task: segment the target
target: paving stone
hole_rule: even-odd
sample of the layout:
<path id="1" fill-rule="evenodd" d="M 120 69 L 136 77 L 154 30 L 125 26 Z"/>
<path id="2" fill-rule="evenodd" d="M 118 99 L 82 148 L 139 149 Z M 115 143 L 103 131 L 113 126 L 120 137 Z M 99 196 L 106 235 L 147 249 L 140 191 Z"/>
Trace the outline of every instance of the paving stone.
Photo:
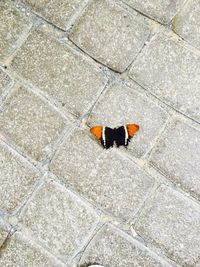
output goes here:
<path id="1" fill-rule="evenodd" d="M 170 265 L 163 260 L 162 260 L 152 252 L 140 243 L 118 229 L 110 225 L 106 225 L 100 230 L 91 242 L 84 252 L 81 260 L 81 264 L 84 264 L 88 262 L 96 262 L 101 264 L 105 266 L 114 267 L 125 267 L 123 266 L 129 267 L 138 266 L 149 267 L 160 266 L 165 267 Z"/>
<path id="2" fill-rule="evenodd" d="M 200 48 L 200 15 L 199 17 L 200 11 L 200 2 L 197 0 L 191 0 L 193 1 L 188 1 L 187 3 L 181 11 L 175 18 L 173 22 L 173 29 L 183 38 L 189 42 L 194 46 L 196 46 L 199 50 Z"/>
<path id="3" fill-rule="evenodd" d="M 89 133 L 89 129 L 86 131 L 78 130 L 76 129 L 65 141 L 62 145 L 58 152 L 53 159 L 50 165 L 50 170 L 57 176 L 66 178 L 66 177 L 70 176 L 74 178 L 79 178 L 80 185 L 84 177 L 88 177 L 88 176 L 92 169 L 96 167 L 95 163 L 96 159 L 100 154 L 104 152 L 104 151 L 97 143 L 93 141 L 87 133 Z"/>
<path id="4" fill-rule="evenodd" d="M 16 42 L 27 28 L 29 23 L 26 17 L 21 14 L 14 6 L 12 2 L 12 1 L 7 0 L 9 1 L 1 1 L 0 4 L 0 23 L 1 27 L 0 32 L 0 61 L 2 61 L 4 56 L 9 53 L 14 46 Z"/>
<path id="5" fill-rule="evenodd" d="M 10 239 L 7 243 L 6 247 L 2 249 L 1 253 L 0 262 L 0 266 L 9 267 L 19 266 L 20 267 L 26 266 L 27 267 L 35 267 L 54 266 L 63 267 L 64 265 L 60 263 L 50 255 L 48 254 L 40 247 L 34 244 L 25 237 L 20 233 L 15 233 Z"/>
<path id="6" fill-rule="evenodd" d="M 174 190 L 163 185 L 157 190 L 153 199 L 147 206 L 145 210 L 140 217 L 136 225 L 136 229 L 142 237 L 147 239 L 159 247 L 173 260 L 177 262 L 182 266 L 196 266 L 195 263 L 200 259 L 200 249 L 199 245 L 200 241 L 200 206 L 193 201 Z"/>
<path id="7" fill-rule="evenodd" d="M 165 24 L 169 23 L 179 10 L 182 6 L 185 1 L 177 0 L 164 0 L 166 1 L 158 0 L 122 0 L 126 3 L 132 7 L 136 9 L 142 13 L 164 24 Z"/>
<path id="8" fill-rule="evenodd" d="M 67 46 L 66 46 L 49 36 L 45 35 L 42 31 L 37 30 L 31 34 L 11 64 L 15 71 L 54 99 L 57 105 L 67 113 L 69 111 L 76 114 L 77 116 L 87 111 L 92 101 L 94 101 L 103 88 L 106 81 L 101 70 L 78 53 Z"/>
<path id="9" fill-rule="evenodd" d="M 163 126 L 167 118 L 167 114 L 161 107 L 156 104 L 149 98 L 138 93 L 139 86 L 135 83 L 131 88 L 119 83 L 112 83 L 109 87 L 99 100 L 94 108 L 88 121 L 89 124 L 93 126 L 97 125 L 101 125 L 114 127 L 128 123 L 135 123 L 140 125 L 140 130 L 133 138 L 129 144 L 128 151 L 130 151 L 139 157 L 143 155 L 150 149 L 151 145 L 155 140 Z"/>
<path id="10" fill-rule="evenodd" d="M 199 92 L 200 82 L 200 75 L 198 71 L 200 67 L 200 56 L 187 48 L 185 42 L 177 39 L 175 35 L 171 32 L 169 33 L 159 34 L 143 51 L 134 63 L 129 73 L 130 77 L 141 84 L 162 100 L 176 109 L 197 120 L 200 121 L 200 96 Z"/>
<path id="11" fill-rule="evenodd" d="M 123 72 L 130 64 L 137 55 L 147 39 L 150 33 L 150 30 L 145 18 L 138 14 L 132 14 L 118 6 L 115 2 L 104 0 L 100 1 L 96 0 L 90 4 L 83 15 L 75 23 L 69 36 L 72 41 L 92 57 L 107 66 L 119 72 Z"/>
<path id="12" fill-rule="evenodd" d="M 63 130 L 65 126 L 65 124 L 61 116 L 35 95 L 29 92 L 22 87 L 18 87 L 13 91 L 12 95 L 8 98 L 4 104 L 2 112 L 0 114 L 0 125 L 1 131 L 3 136 L 12 141 L 25 153 L 29 156 L 36 160 L 41 161 L 46 154 L 51 148 L 52 144 Z"/>
<path id="13" fill-rule="evenodd" d="M 1 95 L 8 86 L 11 85 L 12 81 L 10 77 L 3 71 L 0 69 L 0 97 Z"/>
<path id="14" fill-rule="evenodd" d="M 179 121 L 175 121 L 167 128 L 166 132 L 154 150 L 151 156 L 150 162 L 170 179 L 180 185 L 186 190 L 196 197 L 200 199 L 200 179 L 199 181 L 200 168 L 199 164 L 200 160 L 200 132 L 186 124 Z"/>
<path id="15" fill-rule="evenodd" d="M 10 151 L 0 142 L 0 174 L 1 172 L 0 181 L 1 186 L 0 189 L 0 209 L 1 209 L 7 212 L 11 212 L 25 199 L 33 185 L 36 181 L 38 177 L 38 173 L 30 166 L 26 164 L 19 158 Z"/>
<path id="16" fill-rule="evenodd" d="M 7 228 L 6 230 L 5 224 L 2 218 L 0 216 L 0 248 L 2 246 L 8 235 L 9 230 Z"/>
<path id="17" fill-rule="evenodd" d="M 115 149 L 108 150 L 108 151 L 101 149 L 96 150 L 95 143 L 91 138 L 89 141 L 88 137 L 80 136 L 84 134 L 77 134 L 74 138 L 69 139 L 66 144 L 53 162 L 50 168 L 54 174 L 59 176 L 63 181 L 69 185 L 80 194 L 101 207 L 106 211 L 124 220 L 128 220 L 138 209 L 145 199 L 152 184 L 152 179 L 131 161 L 117 154 Z M 80 148 L 79 143 L 83 143 Z M 88 144 L 84 141 L 87 139 Z M 119 172 L 115 172 L 117 168 Z M 82 160 L 78 160 L 81 158 L 82 156 Z"/>
<path id="18" fill-rule="evenodd" d="M 90 207 L 85 205 L 82 201 L 69 191 L 62 186 L 55 182 L 51 181 L 42 184 L 38 191 L 34 195 L 32 199 L 21 215 L 19 222 L 28 236 L 29 235 L 46 249 L 63 261 L 67 261 L 79 249 L 83 246 L 92 233 L 98 221 L 98 217 L 94 211 Z"/>
<path id="19" fill-rule="evenodd" d="M 30 5 L 30 6 L 33 10 L 34 11 L 47 20 L 59 27 L 65 30 L 67 21 L 68 21 L 78 7 L 81 2 L 81 0 L 61 0 L 57 1 L 51 0 L 41 0 L 37 1 L 33 0 L 23 0 L 24 3 Z"/>

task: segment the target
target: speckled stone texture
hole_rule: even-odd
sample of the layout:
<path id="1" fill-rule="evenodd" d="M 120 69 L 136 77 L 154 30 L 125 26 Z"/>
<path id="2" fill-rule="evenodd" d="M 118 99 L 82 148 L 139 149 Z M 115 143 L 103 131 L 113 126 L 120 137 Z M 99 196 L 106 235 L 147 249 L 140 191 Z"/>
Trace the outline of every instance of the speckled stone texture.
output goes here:
<path id="1" fill-rule="evenodd" d="M 137 55 L 147 39 L 150 33 L 150 29 L 145 18 L 144 18 L 138 14 L 130 13 L 119 6 L 113 1 L 104 0 L 100 1 L 96 0 L 91 3 L 83 14 L 75 23 L 70 34 L 70 39 L 78 45 L 82 49 L 92 57 L 115 71 L 122 72 L 128 67 Z"/>
<path id="2" fill-rule="evenodd" d="M 12 84 L 12 80 L 4 71 L 0 69 L 0 98 L 1 96 L 1 95 L 4 91 L 6 89 Z"/>
<path id="3" fill-rule="evenodd" d="M 132 217 L 133 213 L 137 212 L 138 208 L 144 201 L 152 184 L 152 178 L 139 168 L 132 162 L 122 156 L 116 154 L 116 150 L 113 149 L 106 151 L 101 147 L 96 151 L 95 142 L 82 134 L 77 132 L 71 139 L 67 139 L 65 145 L 53 161 L 50 169 L 66 183 L 70 185 L 75 190 L 80 194 L 97 204 L 104 210 L 124 220 L 128 220 Z M 85 166 L 84 171 L 80 164 Z M 86 146 L 88 141 L 89 147 Z M 119 172 L 115 172 L 117 168 Z"/>
<path id="4" fill-rule="evenodd" d="M 20 203 L 21 205 L 23 201 L 27 196 L 29 192 L 38 178 L 38 174 L 36 170 L 32 167 L 25 163 L 5 146 L 0 141 L 0 168 L 1 172 L 0 179 L 0 210 L 7 212 L 12 212 Z"/>
<path id="5" fill-rule="evenodd" d="M 156 192 L 151 202 L 147 206 L 136 224 L 136 229 L 142 237 L 146 238 L 160 248 L 171 258 L 182 266 L 196 266 L 196 263 L 199 262 L 200 254 L 200 249 L 199 245 L 200 241 L 200 206 L 180 193 L 163 185 Z"/>
<path id="6" fill-rule="evenodd" d="M 0 247 L 3 245 L 8 235 L 9 231 L 10 230 L 6 229 L 6 227 L 5 227 L 3 219 L 0 217 Z"/>
<path id="7" fill-rule="evenodd" d="M 30 241 L 20 233 L 17 232 L 8 240 L 6 246 L 1 250 L 0 265 L 0 266 L 9 267 L 19 266 L 20 267 L 42 267 L 46 266 L 53 267 L 64 267 L 64 264 L 60 263 L 52 256 L 48 253 L 46 253 L 43 249 L 32 242 Z"/>
<path id="8" fill-rule="evenodd" d="M 68 110 L 78 116 L 87 111 L 90 104 L 97 96 L 103 88 L 106 81 L 106 79 L 100 69 L 86 59 L 68 46 L 62 44 L 53 38 L 44 34 L 42 31 L 37 30 L 31 34 L 14 59 L 11 66 L 16 72 L 53 98 L 56 104 L 67 114 Z"/>
<path id="9" fill-rule="evenodd" d="M 200 132 L 186 124 L 179 121 L 175 121 L 167 127 L 166 133 L 162 137 L 157 146 L 154 150 L 151 157 L 150 162 L 163 173 L 171 180 L 175 182 L 200 200 L 200 182 L 199 178 L 200 172 L 200 165 L 197 163 L 200 162 Z"/>
<path id="10" fill-rule="evenodd" d="M 23 2 L 32 8 L 32 10 L 41 16 L 45 19 L 59 27 L 65 30 L 67 22 L 73 14 L 78 7 L 81 2 L 81 0 L 56 0 L 58 1 L 50 0 L 36 0 L 38 1 L 32 0 L 23 0 Z"/>
<path id="11" fill-rule="evenodd" d="M 174 19 L 173 24 L 173 28 L 175 32 L 187 41 L 200 50 L 200 15 L 199 17 L 200 11 L 200 4 L 199 0 L 191 0 L 193 1 L 188 1 L 187 3 L 181 11 Z"/>
<path id="12" fill-rule="evenodd" d="M 90 244 L 84 252 L 81 260 L 81 264 L 89 262 L 94 262 L 102 264 L 103 266 L 116 267 L 125 267 L 141 266 L 156 267 L 160 266 L 165 267 L 170 267 L 170 265 L 161 259 L 156 255 L 140 243 L 129 236 L 129 235 L 125 234 L 118 229 L 113 226 L 109 224 L 101 229 L 93 239 Z"/>
<path id="13" fill-rule="evenodd" d="M 8 139 L 12 141 L 26 154 L 35 160 L 40 161 L 43 159 L 46 154 L 51 148 L 52 143 L 56 140 L 61 133 L 65 126 L 65 123 L 60 115 L 38 97 L 32 93 L 21 87 L 16 87 L 11 95 L 6 101 L 4 105 L 0 114 L 0 126 L 2 135 Z"/>
<path id="14" fill-rule="evenodd" d="M 91 113 L 90 117 L 88 121 L 89 125 L 93 126 L 98 125 L 109 126 L 114 127 L 128 123 L 135 123 L 140 125 L 140 129 L 133 138 L 129 144 L 128 151 L 139 157 L 143 156 L 150 148 L 155 139 L 159 134 L 168 116 L 166 112 L 150 98 L 143 95 L 138 92 L 139 87 L 136 83 L 131 87 L 126 86 L 121 83 L 117 83 L 115 82 L 108 87 L 95 106 Z"/>
<path id="15" fill-rule="evenodd" d="M 185 42 L 180 40 L 174 35 L 171 33 L 162 33 L 157 35 L 143 51 L 140 56 L 137 58 L 132 67 L 129 74 L 131 78 L 137 81 L 163 101 L 172 106 L 176 109 L 193 118 L 200 122 L 200 96 L 199 92 L 200 82 L 200 75 L 198 69 L 200 69 L 200 58 L 199 54 L 194 52 L 190 49 L 187 48 Z"/>
<path id="16" fill-rule="evenodd" d="M 142 13 L 160 22 L 160 23 L 165 24 L 169 23 L 183 5 L 184 1 L 185 3 L 187 1 L 179 0 L 164 0 L 166 1 L 160 0 L 122 0 L 129 5 Z"/>
<path id="17" fill-rule="evenodd" d="M 60 259 L 61 259 L 65 262 L 69 260 L 77 250 L 81 248 L 89 238 L 98 222 L 98 216 L 90 207 L 85 205 L 81 200 L 72 193 L 57 183 L 52 181 L 43 183 L 39 188 L 28 205 L 23 211 L 20 217 L 20 224 L 24 226 L 24 232 L 38 242 L 45 248 Z"/>
<path id="18" fill-rule="evenodd" d="M 95 163 L 96 159 L 100 154 L 104 152 L 101 146 L 94 141 L 89 134 L 89 129 L 84 131 L 75 129 L 70 136 L 66 138 L 64 142 L 52 160 L 50 165 L 50 169 L 53 173 L 59 177 L 66 177 L 70 176 L 74 178 L 78 178 L 81 183 L 83 178 L 88 176 L 91 170 L 95 168 Z M 81 167 L 84 166 L 84 168 Z"/>
<path id="19" fill-rule="evenodd" d="M 5 58 L 4 59 L 5 56 L 10 54 L 11 50 L 13 50 L 16 42 L 27 28 L 28 28 L 29 23 L 27 18 L 21 14 L 21 12 L 15 8 L 12 2 L 13 1 L 6 0 L 8 1 L 0 1 L 0 26 L 1 24 L 0 31 L 0 63 L 4 62 Z"/>

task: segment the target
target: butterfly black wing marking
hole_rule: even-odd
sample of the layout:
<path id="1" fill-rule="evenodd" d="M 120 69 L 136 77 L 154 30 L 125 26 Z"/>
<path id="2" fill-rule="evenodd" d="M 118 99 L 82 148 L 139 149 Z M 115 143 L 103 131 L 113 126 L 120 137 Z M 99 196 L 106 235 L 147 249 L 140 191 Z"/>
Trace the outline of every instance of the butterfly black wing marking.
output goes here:
<path id="1" fill-rule="evenodd" d="M 102 144 L 104 148 L 109 149 L 107 148 L 113 147 L 114 143 L 114 129 L 108 128 L 110 127 L 106 127 L 102 130 L 104 131 L 102 135 L 101 144 Z"/>
<path id="2" fill-rule="evenodd" d="M 114 131 L 114 137 L 116 144 L 117 147 L 122 146 L 123 146 L 127 147 L 129 140 L 129 139 L 126 133 L 127 133 L 127 132 L 124 126 L 120 126 L 119 128 L 115 128 Z"/>

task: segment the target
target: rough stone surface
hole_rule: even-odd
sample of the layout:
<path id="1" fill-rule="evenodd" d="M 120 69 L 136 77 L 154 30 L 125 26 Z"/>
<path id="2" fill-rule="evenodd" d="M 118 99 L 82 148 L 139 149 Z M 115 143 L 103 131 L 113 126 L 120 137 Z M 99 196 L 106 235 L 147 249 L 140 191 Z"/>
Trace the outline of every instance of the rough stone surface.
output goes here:
<path id="1" fill-rule="evenodd" d="M 24 163 L 20 158 L 15 155 L 10 151 L 0 142 L 0 168 L 1 172 L 0 179 L 0 209 L 7 212 L 12 212 L 26 197 L 36 181 L 38 177 L 38 173 L 30 166 Z"/>
<path id="2" fill-rule="evenodd" d="M 123 0 L 124 2 L 146 15 L 164 24 L 165 24 L 169 23 L 178 11 L 182 6 L 185 1 L 181 0 L 164 0 L 166 1 L 158 0 Z"/>
<path id="3" fill-rule="evenodd" d="M 88 134 L 89 130 L 85 131 L 76 129 L 65 141 L 62 145 L 53 159 L 50 166 L 50 170 L 55 174 L 60 177 L 66 177 L 70 176 L 74 178 L 78 178 L 80 182 L 83 178 L 88 176 L 91 170 L 95 168 L 95 164 L 96 158 L 104 151 L 97 143 L 92 140 Z"/>
<path id="4" fill-rule="evenodd" d="M 105 152 L 102 148 L 103 153 L 100 151 L 99 157 L 97 151 L 92 154 L 90 153 L 92 145 L 95 151 L 94 141 L 88 139 L 88 137 L 76 133 L 75 137 L 67 140 L 66 144 L 52 163 L 51 170 L 57 175 L 66 183 L 72 186 L 77 192 L 100 206 L 105 210 L 124 220 L 128 220 L 143 202 L 147 195 L 152 183 L 152 179 L 133 163 L 129 160 L 116 154 L 115 148 Z M 91 144 L 87 151 L 87 143 L 84 141 L 86 137 Z M 81 149 L 77 143 L 78 139 L 83 144 Z M 85 172 L 83 173 L 83 169 L 76 163 L 84 165 Z M 79 149 L 75 149 L 77 145 Z M 83 158 L 80 162 L 79 158 Z M 119 172 L 115 172 L 117 168 Z M 86 149 L 83 148 L 84 145 Z"/>
<path id="5" fill-rule="evenodd" d="M 10 97 L 6 101 L 0 114 L 0 126 L 2 134 L 7 138 L 12 141 L 25 153 L 29 156 L 36 160 L 41 160 L 44 156 L 46 151 L 51 148 L 52 143 L 59 135 L 64 128 L 65 125 L 63 120 L 59 114 L 57 113 L 44 102 L 37 97 L 37 96 L 21 87 L 15 89 Z"/>
<path id="6" fill-rule="evenodd" d="M 28 26 L 28 22 L 27 18 L 20 13 L 20 11 L 15 8 L 13 2 L 8 0 L 9 1 L 1 1 L 0 4 L 0 26 L 1 24 L 0 31 L 0 62 L 3 60 L 4 56 L 8 55 L 12 49 L 13 49 L 16 42 L 17 41 Z"/>
<path id="7" fill-rule="evenodd" d="M 0 217 L 0 248 L 2 246 L 8 235 L 8 229 L 5 228 L 3 219 Z"/>
<path id="8" fill-rule="evenodd" d="M 56 261 L 53 257 L 49 255 L 43 250 L 28 240 L 20 233 L 15 233 L 10 239 L 7 243 L 5 248 L 2 249 L 0 253 L 1 253 L 0 262 L 0 266 L 9 267 L 19 266 L 20 267 L 24 266 L 29 267 L 42 267 L 47 266 L 52 267 L 56 266 L 60 267 L 64 267 L 64 265 Z"/>
<path id="9" fill-rule="evenodd" d="M 128 123 L 135 123 L 140 125 L 140 130 L 133 138 L 129 144 L 128 151 L 135 153 L 133 154 L 140 157 L 145 154 L 151 146 L 155 140 L 163 126 L 167 118 L 166 112 L 151 99 L 138 93 L 139 86 L 135 84 L 135 85 L 131 88 L 119 83 L 113 83 L 106 91 L 99 100 L 94 108 L 88 121 L 89 124 L 93 126 L 97 125 L 101 125 L 114 127 Z"/>
<path id="10" fill-rule="evenodd" d="M 200 162 L 200 132 L 186 124 L 179 121 L 175 121 L 167 129 L 165 134 L 160 141 L 157 146 L 154 150 L 150 160 L 152 164 L 168 177 L 170 179 L 181 185 L 184 189 L 188 191 L 195 196 L 200 199 L 200 182 L 199 178 L 200 174 L 200 165 L 197 163 Z"/>
<path id="11" fill-rule="evenodd" d="M 84 252 L 81 261 L 81 265 L 90 262 L 94 262 L 99 263 L 105 266 L 114 267 L 122 267 L 145 266 L 152 267 L 156 266 L 169 267 L 170 265 L 164 261 L 159 259 L 159 257 L 154 254 L 140 243 L 129 236 L 121 232 L 116 228 L 111 225 L 106 225 L 101 229 Z"/>
<path id="12" fill-rule="evenodd" d="M 0 97 L 1 95 L 7 87 L 9 87 L 10 84 L 11 86 L 12 80 L 5 72 L 0 69 Z"/>
<path id="13" fill-rule="evenodd" d="M 37 13 L 45 19 L 49 21 L 59 27 L 65 30 L 67 21 L 68 21 L 75 11 L 78 6 L 81 2 L 81 0 L 61 0 L 57 1 L 51 0 L 41 0 L 37 1 L 33 0 L 23 0 L 23 2 L 27 4 Z"/>
<path id="14" fill-rule="evenodd" d="M 136 225 L 136 229 L 142 237 L 146 237 L 156 245 L 160 247 L 167 255 L 182 266 L 196 266 L 196 264 L 199 260 L 200 254 L 200 249 L 199 245 L 200 241 L 200 206 L 180 193 L 165 186 L 161 186 L 156 192 L 152 201 L 147 206 Z"/>
<path id="15" fill-rule="evenodd" d="M 25 227 L 24 231 L 31 235 L 33 239 L 40 243 L 44 247 L 53 254 L 64 261 L 67 261 L 75 253 L 77 249 L 83 246 L 93 231 L 98 221 L 98 217 L 94 211 L 88 206 L 87 206 L 73 194 L 55 182 L 52 181 L 42 184 L 38 191 L 34 195 L 32 199 L 20 216 L 20 223 Z"/>
<path id="16" fill-rule="evenodd" d="M 200 67 L 200 56 L 192 51 L 186 48 L 184 42 L 179 40 L 172 34 L 162 34 L 162 33 L 155 37 L 136 60 L 133 65 L 130 71 L 130 77 L 141 84 L 162 100 L 171 105 L 178 110 L 195 119 L 200 121 L 200 96 L 199 92 L 200 82 L 200 75 L 198 70 Z"/>
<path id="17" fill-rule="evenodd" d="M 12 63 L 13 69 L 24 78 L 52 97 L 56 102 L 56 104 L 66 112 L 69 111 L 78 115 L 79 115 L 87 111 L 89 105 L 97 96 L 104 87 L 105 78 L 100 70 L 79 54 L 67 46 L 65 46 L 54 39 L 46 35 L 41 31 L 37 30 L 31 34 L 14 59 Z"/>
<path id="18" fill-rule="evenodd" d="M 200 50 L 200 15 L 199 17 L 200 11 L 200 4 L 199 0 L 191 0 L 193 1 L 188 1 L 188 2 L 181 11 L 175 18 L 173 22 L 173 28 L 175 32 L 176 32 L 183 38 Z"/>
<path id="19" fill-rule="evenodd" d="M 119 72 L 123 72 L 130 64 L 137 55 L 147 39 L 150 32 L 148 24 L 143 17 L 138 14 L 131 14 L 120 7 L 114 2 L 106 0 L 99 1 L 97 0 L 92 2 L 78 21 L 76 21 L 70 34 L 70 39 L 78 45 L 82 49 L 91 56 L 100 62 L 113 69 Z"/>

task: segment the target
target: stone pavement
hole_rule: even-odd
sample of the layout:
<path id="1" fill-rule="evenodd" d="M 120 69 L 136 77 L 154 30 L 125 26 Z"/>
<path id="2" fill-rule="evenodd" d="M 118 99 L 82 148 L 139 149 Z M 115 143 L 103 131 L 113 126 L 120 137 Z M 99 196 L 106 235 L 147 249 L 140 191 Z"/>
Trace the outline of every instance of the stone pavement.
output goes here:
<path id="1" fill-rule="evenodd" d="M 200 2 L 196 0 L 118 0 L 49 0 L 0 0 L 0 7 L 0 267 L 9 267 L 86 266 L 90 263 L 98 263 L 108 267 L 137 267 L 174 266 L 200 267 Z M 123 148 L 104 150 L 89 132 L 89 127 L 96 125 L 118 126 L 125 123 L 136 123 L 140 125 L 140 130 L 131 141 L 127 150 Z"/>

